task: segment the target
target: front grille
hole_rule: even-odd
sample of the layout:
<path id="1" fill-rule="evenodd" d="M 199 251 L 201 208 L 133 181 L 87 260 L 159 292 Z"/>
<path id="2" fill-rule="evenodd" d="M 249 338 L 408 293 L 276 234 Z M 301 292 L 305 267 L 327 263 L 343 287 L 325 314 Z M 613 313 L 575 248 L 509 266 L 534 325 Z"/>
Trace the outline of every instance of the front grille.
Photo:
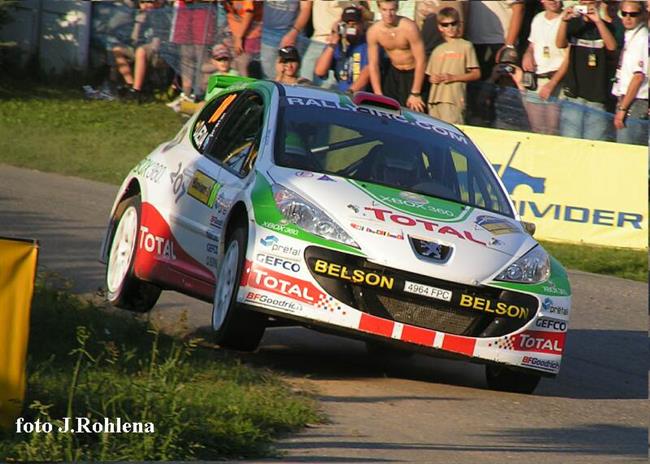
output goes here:
<path id="1" fill-rule="evenodd" d="M 311 274 L 328 293 L 337 299 L 363 312 L 398 322 L 452 334 L 479 337 L 490 337 L 501 336 L 519 329 L 534 316 L 538 303 L 536 298 L 529 295 L 488 287 L 474 287 L 406 272 L 374 264 L 362 258 L 312 246 L 306 249 L 305 256 Z M 451 292 L 451 301 L 430 298 L 405 291 L 406 281 L 433 287 Z M 499 316 L 495 308 L 513 306 L 520 309 L 518 317 Z"/>
<path id="2" fill-rule="evenodd" d="M 466 332 L 476 320 L 476 316 L 468 313 L 462 313 L 450 308 L 445 308 L 409 302 L 389 295 L 377 295 L 378 299 L 394 321 L 454 334 L 462 334 Z"/>

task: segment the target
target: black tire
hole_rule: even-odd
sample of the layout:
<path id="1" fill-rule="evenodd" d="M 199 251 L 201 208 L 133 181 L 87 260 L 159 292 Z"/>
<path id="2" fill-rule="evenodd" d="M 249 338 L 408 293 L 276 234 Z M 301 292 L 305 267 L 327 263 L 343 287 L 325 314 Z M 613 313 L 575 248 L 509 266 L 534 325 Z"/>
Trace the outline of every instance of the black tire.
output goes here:
<path id="1" fill-rule="evenodd" d="M 254 351 L 258 347 L 266 327 L 266 316 L 261 313 L 248 309 L 244 306 L 237 303 L 236 299 L 243 268 L 247 239 L 246 230 L 242 227 L 237 227 L 229 236 L 219 268 L 213 305 L 213 328 L 215 332 L 215 342 L 222 347 L 242 351 Z M 236 252 L 236 257 L 231 254 Z"/>
<path id="2" fill-rule="evenodd" d="M 529 373 L 512 369 L 504 366 L 494 365 L 486 365 L 486 377 L 487 383 L 490 389 L 494 390 L 517 393 L 530 394 L 535 390 L 541 378 L 540 374 Z"/>
<path id="3" fill-rule="evenodd" d="M 155 305 L 162 291 L 158 286 L 141 280 L 135 277 L 133 270 L 137 248 L 137 242 L 139 235 L 141 215 L 141 200 L 139 195 L 124 200 L 117 208 L 108 256 L 105 282 L 107 290 L 107 300 L 114 306 L 134 312 L 147 312 Z"/>

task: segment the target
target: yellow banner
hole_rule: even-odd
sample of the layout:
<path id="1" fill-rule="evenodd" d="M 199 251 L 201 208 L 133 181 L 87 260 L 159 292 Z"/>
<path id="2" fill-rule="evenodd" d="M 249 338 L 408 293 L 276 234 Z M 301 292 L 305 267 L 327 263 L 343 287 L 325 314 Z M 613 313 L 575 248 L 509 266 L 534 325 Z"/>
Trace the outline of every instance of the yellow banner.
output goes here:
<path id="1" fill-rule="evenodd" d="M 28 340 L 30 311 L 37 265 L 38 243 L 33 241 L 0 238 L 0 427 L 11 427 L 21 411 L 26 381 L 25 364 Z"/>
<path id="2" fill-rule="evenodd" d="M 509 192 L 522 219 L 537 225 L 536 239 L 642 249 L 648 248 L 648 151 L 646 147 L 613 143 L 464 126 L 463 130 L 474 140 L 495 167 Z"/>

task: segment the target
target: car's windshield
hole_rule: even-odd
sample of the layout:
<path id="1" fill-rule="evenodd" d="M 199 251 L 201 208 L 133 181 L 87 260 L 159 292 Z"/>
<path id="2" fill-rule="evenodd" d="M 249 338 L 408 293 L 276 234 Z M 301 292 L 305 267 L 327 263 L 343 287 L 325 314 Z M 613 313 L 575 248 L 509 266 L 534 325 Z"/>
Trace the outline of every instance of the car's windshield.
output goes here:
<path id="1" fill-rule="evenodd" d="M 511 216 L 513 214 L 504 194 L 487 164 L 471 141 L 464 136 L 432 122 L 408 120 L 402 116 L 369 114 L 367 109 L 339 105 L 342 109 L 327 108 L 296 103 L 307 99 L 287 98 L 280 112 L 275 148 L 275 161 L 278 165 L 295 169 L 322 172 L 360 181 L 372 182 L 408 191 L 446 199 Z"/>

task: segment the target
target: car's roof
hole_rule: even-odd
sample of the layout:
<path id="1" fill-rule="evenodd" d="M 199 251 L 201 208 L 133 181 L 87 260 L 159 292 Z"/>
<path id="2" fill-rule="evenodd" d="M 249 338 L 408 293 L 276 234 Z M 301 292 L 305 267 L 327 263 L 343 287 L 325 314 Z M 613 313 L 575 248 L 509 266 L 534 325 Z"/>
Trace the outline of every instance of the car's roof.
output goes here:
<path id="1" fill-rule="evenodd" d="M 287 97 L 295 97 L 336 102 L 341 102 L 342 98 L 346 99 L 349 104 L 353 104 L 349 94 L 347 94 L 332 90 L 324 89 L 312 86 L 283 84 L 277 84 L 283 88 Z M 421 121 L 460 135 L 464 135 L 457 127 L 445 122 L 431 117 L 423 113 L 414 112 L 402 106 L 402 114 L 409 118 Z M 382 108 L 377 108 L 380 112 Z"/>

